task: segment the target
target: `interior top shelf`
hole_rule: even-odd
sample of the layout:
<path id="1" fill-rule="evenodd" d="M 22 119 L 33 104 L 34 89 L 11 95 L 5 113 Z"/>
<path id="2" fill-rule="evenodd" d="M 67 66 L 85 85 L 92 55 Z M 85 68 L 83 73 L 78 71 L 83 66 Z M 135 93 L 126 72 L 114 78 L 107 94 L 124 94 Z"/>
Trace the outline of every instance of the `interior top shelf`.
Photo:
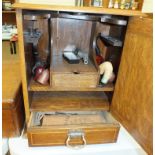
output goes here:
<path id="1" fill-rule="evenodd" d="M 48 85 L 42 85 L 36 82 L 32 79 L 31 79 L 28 89 L 30 91 L 113 91 L 114 89 L 114 84 L 111 83 L 104 86 L 104 87 L 88 88 L 78 88 L 62 87 L 55 87 L 53 88 L 52 86 Z"/>
<path id="2" fill-rule="evenodd" d="M 75 12 L 87 13 L 104 14 L 123 15 L 121 16 L 147 16 L 147 14 L 142 13 L 141 10 L 128 10 L 116 9 L 110 8 L 112 9 L 100 7 L 85 7 L 69 6 L 63 6 L 55 5 L 39 4 L 22 3 L 15 3 L 11 6 L 16 9 L 20 9 L 37 10 L 41 10 L 58 11 Z"/>

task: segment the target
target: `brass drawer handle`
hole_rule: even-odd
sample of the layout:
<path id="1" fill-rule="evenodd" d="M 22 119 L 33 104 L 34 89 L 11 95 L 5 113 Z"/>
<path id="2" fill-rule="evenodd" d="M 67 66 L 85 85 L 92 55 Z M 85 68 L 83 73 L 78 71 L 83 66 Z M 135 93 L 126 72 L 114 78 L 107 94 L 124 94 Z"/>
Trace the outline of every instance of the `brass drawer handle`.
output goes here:
<path id="1" fill-rule="evenodd" d="M 81 130 L 73 130 L 68 132 L 68 137 L 66 141 L 66 146 L 73 149 L 80 149 L 85 147 L 87 143 L 86 142 L 85 135 L 84 137 L 84 132 Z M 82 144 L 80 145 L 76 145 L 74 146 L 70 144 L 71 139 L 76 138 L 78 137 L 81 137 L 82 141 Z"/>

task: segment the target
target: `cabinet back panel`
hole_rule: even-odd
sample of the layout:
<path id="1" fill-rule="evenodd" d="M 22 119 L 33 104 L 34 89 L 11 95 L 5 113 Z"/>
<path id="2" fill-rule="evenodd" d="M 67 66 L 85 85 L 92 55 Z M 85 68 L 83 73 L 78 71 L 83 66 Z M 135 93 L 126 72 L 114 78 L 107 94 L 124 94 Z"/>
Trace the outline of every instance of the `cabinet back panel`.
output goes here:
<path id="1" fill-rule="evenodd" d="M 23 20 L 24 22 L 24 31 L 27 32 L 28 32 L 31 27 L 35 28 L 33 29 L 39 29 L 37 30 L 41 32 L 41 36 L 38 42 L 38 47 L 37 45 L 39 56 L 40 57 L 42 61 L 46 62 L 50 56 L 49 40 L 49 34 L 48 23 L 48 19 L 39 19 L 39 18 L 35 21 Z M 31 50 L 30 52 L 32 53 Z M 31 14 L 30 16 L 32 16 Z"/>
<path id="2" fill-rule="evenodd" d="M 73 19 L 55 18 L 57 19 L 52 19 L 52 26 L 53 50 L 53 55 L 61 55 L 62 52 L 67 45 L 74 45 L 79 48 L 85 52 L 89 52 L 90 41 L 91 35 L 92 22 L 90 21 L 85 21 Z"/>
<path id="3" fill-rule="evenodd" d="M 48 19 L 37 19 L 39 20 L 35 23 L 34 27 L 39 29 L 39 30 L 42 34 L 42 35 L 38 43 L 38 48 L 39 56 L 45 61 L 47 61 L 48 57 L 50 57 L 49 41 L 49 36 L 48 23 Z"/>

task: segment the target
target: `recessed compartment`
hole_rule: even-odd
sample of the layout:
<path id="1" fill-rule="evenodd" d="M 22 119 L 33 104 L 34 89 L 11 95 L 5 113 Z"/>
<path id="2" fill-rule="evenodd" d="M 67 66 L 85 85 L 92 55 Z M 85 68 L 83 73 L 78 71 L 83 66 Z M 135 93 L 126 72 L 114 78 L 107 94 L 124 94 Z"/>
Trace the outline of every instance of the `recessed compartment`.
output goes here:
<path id="1" fill-rule="evenodd" d="M 72 14 L 73 13 L 59 13 L 55 19 L 51 20 L 51 28 L 52 30 L 51 35 L 52 43 L 51 65 L 50 69 L 51 85 L 54 89 L 55 87 L 74 88 L 96 88 L 98 83 L 99 75 L 97 69 L 96 69 L 94 64 L 93 59 L 90 55 L 92 48 L 92 40 L 93 34 L 92 30 L 93 28 L 93 24 L 91 20 L 97 20 L 99 16 L 92 16 L 94 17 L 89 16 Z M 64 54 L 66 52 L 71 53 L 79 56 L 78 54 L 80 51 L 80 62 L 76 64 L 71 64 L 65 59 Z M 84 57 L 87 59 L 88 63 L 84 65 Z M 70 48 L 73 47 L 75 48 Z M 69 51 L 71 50 L 72 52 Z"/>
<path id="2" fill-rule="evenodd" d="M 116 38 L 120 39 L 123 44 L 123 39 L 122 39 L 125 34 L 125 25 L 117 25 L 118 21 L 125 21 L 127 24 L 127 18 L 122 17 L 118 16 L 115 17 L 110 15 L 107 17 L 106 15 L 82 14 L 59 12 L 53 12 L 31 11 L 33 12 L 24 11 L 23 19 L 25 53 L 27 75 L 27 79 L 30 91 L 40 91 L 69 90 L 67 91 L 76 90 L 86 90 L 93 89 L 97 91 L 113 91 L 113 86 L 116 80 L 121 54 L 122 46 L 118 49 L 113 49 L 110 47 L 103 49 L 104 45 L 102 38 L 98 39 L 99 34 L 106 37 Z M 102 57 L 103 61 L 101 63 L 105 61 L 109 61 L 112 63 L 115 76 L 115 80 L 114 80 L 103 85 L 100 84 L 101 78 L 99 71 L 99 65 L 96 60 L 98 58 L 98 53 Z M 71 64 L 66 61 L 63 57 L 63 55 L 67 46 L 75 46 L 79 53 L 77 54 L 82 55 L 78 64 Z M 103 22 L 103 18 L 117 21 L 117 22 L 112 24 L 104 21 Z M 49 79 L 43 82 L 44 75 L 49 75 L 44 79 Z M 104 89 L 100 89 L 101 86 Z M 39 72 L 43 72 L 40 74 Z M 99 53 L 96 52 L 100 51 Z"/>
<path id="3" fill-rule="evenodd" d="M 76 148 L 83 147 L 88 144 L 105 143 L 111 143 L 116 141 L 120 127 L 118 122 L 107 112 L 95 111 L 76 111 L 72 112 L 68 111 L 60 112 L 56 111 L 58 112 L 32 112 L 27 131 L 29 144 L 31 146 L 44 146 L 61 145 L 65 145 L 69 147 Z"/>
<path id="4" fill-rule="evenodd" d="M 37 80 L 40 74 L 38 73 L 39 68 L 42 68 L 42 73 L 46 68 L 48 71 L 48 77 L 49 75 L 50 57 L 51 53 L 51 49 L 50 38 L 51 40 L 50 34 L 50 30 L 49 26 L 50 22 L 50 13 L 36 12 L 30 12 L 24 11 L 23 20 L 23 25 L 24 33 L 23 38 L 24 36 L 24 42 L 26 69 L 27 79 L 28 83 L 29 83 L 31 79 L 38 81 L 39 80 Z M 47 80 L 46 85 L 50 85 L 50 80 Z"/>
<path id="5" fill-rule="evenodd" d="M 31 105 L 30 110 L 33 111 L 65 111 L 63 110 L 70 111 L 78 111 L 76 110 L 84 111 L 91 110 L 89 111 L 100 110 L 104 110 L 108 111 L 109 109 L 109 102 L 107 97 L 105 93 L 103 92 L 68 92 L 70 91 L 64 92 L 59 91 L 57 92 L 34 92 L 31 99 Z"/>

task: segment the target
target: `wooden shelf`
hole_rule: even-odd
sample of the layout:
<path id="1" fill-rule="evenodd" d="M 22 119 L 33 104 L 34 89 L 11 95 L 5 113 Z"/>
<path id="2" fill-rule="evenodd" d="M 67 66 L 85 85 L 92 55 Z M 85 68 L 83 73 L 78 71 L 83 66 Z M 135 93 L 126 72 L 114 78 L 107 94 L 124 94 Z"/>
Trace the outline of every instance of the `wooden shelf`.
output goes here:
<path id="1" fill-rule="evenodd" d="M 2 13 L 11 13 L 15 14 L 17 12 L 15 11 L 2 11 Z"/>
<path id="2" fill-rule="evenodd" d="M 28 89 L 30 91 L 113 91 L 114 89 L 114 85 L 112 83 L 108 84 L 103 87 L 89 88 L 73 88 L 67 87 L 69 88 L 65 87 L 55 87 L 53 88 L 52 86 L 48 85 L 42 85 L 36 82 L 32 79 L 31 79 Z"/>
<path id="3" fill-rule="evenodd" d="M 32 98 L 31 107 L 31 111 L 72 111 L 85 111 L 94 110 L 92 111 L 99 110 L 109 110 L 109 104 L 108 99 L 104 92 L 34 92 Z"/>
<path id="4" fill-rule="evenodd" d="M 96 7 L 85 7 L 69 6 L 62 6 L 54 5 L 38 4 L 22 3 L 14 3 L 12 7 L 16 9 L 20 9 L 37 10 L 41 10 L 58 11 L 75 12 L 89 13 L 102 14 L 111 14 L 115 15 L 130 16 L 147 16 L 147 14 L 142 13 L 141 10 L 129 10 L 115 9 L 111 8 L 113 9 L 106 8 L 100 7 L 102 8 Z"/>

